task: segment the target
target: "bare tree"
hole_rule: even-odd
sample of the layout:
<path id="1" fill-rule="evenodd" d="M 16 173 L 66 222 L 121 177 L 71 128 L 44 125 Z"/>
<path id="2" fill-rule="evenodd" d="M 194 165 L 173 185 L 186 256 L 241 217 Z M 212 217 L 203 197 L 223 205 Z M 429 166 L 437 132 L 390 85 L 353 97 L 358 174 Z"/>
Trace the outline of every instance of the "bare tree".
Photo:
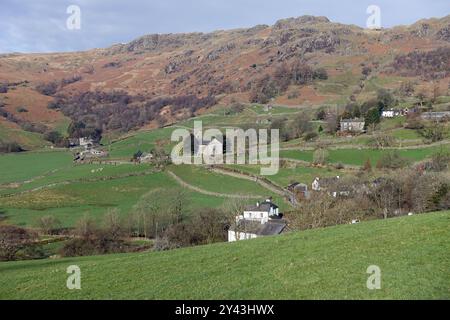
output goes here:
<path id="1" fill-rule="evenodd" d="M 112 209 L 111 209 L 104 215 L 103 220 L 103 228 L 107 235 L 112 239 L 118 239 L 122 236 L 124 232 L 121 219 L 120 216 L 120 211 L 116 208 Z"/>
<path id="2" fill-rule="evenodd" d="M 224 213 L 228 223 L 229 228 L 231 228 L 235 231 L 237 239 L 240 237 L 239 233 L 245 231 L 242 225 L 238 225 L 237 217 L 243 215 L 243 213 L 250 202 L 250 199 L 244 198 L 234 198 L 226 201 L 222 206 L 222 210 Z"/>
<path id="3" fill-rule="evenodd" d="M 46 215 L 38 218 L 36 224 L 43 234 L 49 235 L 50 234 L 61 227 L 61 222 L 56 217 L 48 215 Z"/>
<path id="4" fill-rule="evenodd" d="M 97 229 L 96 223 L 95 222 L 92 218 L 87 215 L 85 215 L 81 218 L 80 218 L 76 224 L 75 231 L 75 235 L 79 236 L 79 237 L 87 239 L 95 236 Z"/>

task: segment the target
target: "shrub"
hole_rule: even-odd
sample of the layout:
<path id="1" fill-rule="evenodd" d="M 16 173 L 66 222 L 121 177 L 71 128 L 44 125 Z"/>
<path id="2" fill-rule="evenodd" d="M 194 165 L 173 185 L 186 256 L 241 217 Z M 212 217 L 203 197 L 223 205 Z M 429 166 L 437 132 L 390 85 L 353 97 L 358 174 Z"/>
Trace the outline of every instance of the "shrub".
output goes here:
<path id="1" fill-rule="evenodd" d="M 38 238 L 36 234 L 27 230 L 23 228 L 7 225 L 0 225 L 0 260 L 9 261 L 16 260 L 20 252 L 35 246 Z M 25 256 L 30 255 L 34 255 L 34 251 L 30 250 L 24 253 Z"/>
<path id="2" fill-rule="evenodd" d="M 410 162 L 408 159 L 401 157 L 400 153 L 396 150 L 392 151 L 390 151 L 382 155 L 380 159 L 378 160 L 377 164 L 377 168 L 381 168 L 396 169 L 402 168 L 408 165 Z"/>
<path id="3" fill-rule="evenodd" d="M 428 125 L 418 131 L 419 133 L 426 141 L 431 142 L 435 142 L 442 141 L 444 138 L 446 134 L 446 130 L 447 130 L 443 124 L 435 123 Z"/>
<path id="4" fill-rule="evenodd" d="M 329 155 L 329 154 L 328 150 L 321 148 L 316 150 L 315 149 L 313 156 L 313 163 L 317 165 L 324 165 L 328 163 Z"/>
<path id="5" fill-rule="evenodd" d="M 328 78 L 328 74 L 326 70 L 327 69 L 321 68 L 316 68 L 318 69 L 314 70 L 314 78 L 316 79 L 323 80 L 327 80 Z"/>
<path id="6" fill-rule="evenodd" d="M 441 150 L 442 151 L 436 152 L 438 153 L 433 154 L 432 159 L 430 163 L 430 169 L 434 171 L 444 171 L 448 169 L 450 165 L 450 152 Z"/>
<path id="7" fill-rule="evenodd" d="M 20 107 L 19 107 L 15 110 L 19 113 L 27 113 L 28 111 L 28 109 L 22 106 Z"/>
<path id="8" fill-rule="evenodd" d="M 322 109 L 318 110 L 315 116 L 316 120 L 325 120 L 326 118 L 326 114 L 327 116 L 326 110 L 324 108 L 320 108 Z"/>
<path id="9" fill-rule="evenodd" d="M 54 82 L 45 83 L 41 83 L 36 86 L 36 90 L 40 93 L 44 95 L 51 96 L 55 94 L 56 94 L 57 91 L 59 86 L 57 81 L 52 81 Z"/>
<path id="10" fill-rule="evenodd" d="M 17 143 L 15 142 L 0 142 L 0 153 L 10 153 L 21 152 L 25 150 Z"/>
<path id="11" fill-rule="evenodd" d="M 64 244 L 63 248 L 60 250 L 60 254 L 65 257 L 69 257 L 86 256 L 108 254 L 117 253 L 121 253 L 129 251 L 130 245 L 121 240 L 117 240 L 111 239 L 105 236 L 100 235 L 96 235 L 96 237 L 84 238 L 77 238 L 70 240 Z"/>
<path id="12" fill-rule="evenodd" d="M 419 130 L 424 128 L 424 124 L 419 115 L 414 114 L 409 116 L 408 117 L 406 124 L 405 122 L 404 128 L 408 129 Z"/>
<path id="13" fill-rule="evenodd" d="M 169 226 L 157 240 L 155 244 L 155 250 L 167 250 L 176 248 L 207 244 L 226 241 L 227 237 L 227 228 L 229 224 L 226 214 L 222 210 L 214 209 L 204 209 L 193 215 L 192 221 L 179 223 Z"/>
<path id="14" fill-rule="evenodd" d="M 61 80 L 61 87 L 63 87 L 67 85 L 72 84 L 74 83 L 82 80 L 82 77 L 78 75 L 76 75 L 69 78 L 65 78 Z"/>
<path id="15" fill-rule="evenodd" d="M 317 138 L 318 137 L 318 133 L 314 132 L 309 132 L 305 135 L 304 140 L 307 141 L 311 141 Z"/>
<path id="16" fill-rule="evenodd" d="M 67 147 L 68 145 L 68 140 L 62 136 L 59 132 L 55 131 L 50 131 L 44 134 L 44 139 L 50 142 L 59 147 Z"/>
<path id="17" fill-rule="evenodd" d="M 365 163 L 363 169 L 364 171 L 368 171 L 368 172 L 372 171 L 372 165 L 370 159 L 368 158 Z"/>
<path id="18" fill-rule="evenodd" d="M 232 115 L 242 113 L 244 110 L 244 105 L 240 103 L 233 103 L 230 107 L 230 108 L 226 110 L 226 115 Z"/>
<path id="19" fill-rule="evenodd" d="M 0 83 L 0 93 L 3 94 L 7 93 L 8 91 L 8 85 L 4 83 Z"/>
<path id="20" fill-rule="evenodd" d="M 101 68 L 119 68 L 123 65 L 119 62 L 114 61 L 107 63 Z"/>
<path id="21" fill-rule="evenodd" d="M 394 146 L 395 142 L 396 142 L 395 138 L 386 134 L 380 133 L 381 134 L 376 134 L 374 137 L 369 140 L 368 145 L 374 148 L 381 149 Z"/>

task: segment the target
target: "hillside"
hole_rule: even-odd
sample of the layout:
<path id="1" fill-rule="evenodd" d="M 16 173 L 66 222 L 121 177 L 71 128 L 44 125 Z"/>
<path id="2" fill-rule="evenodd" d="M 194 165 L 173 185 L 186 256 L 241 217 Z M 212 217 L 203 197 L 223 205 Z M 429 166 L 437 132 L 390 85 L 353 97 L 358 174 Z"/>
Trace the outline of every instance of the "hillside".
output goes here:
<path id="1" fill-rule="evenodd" d="M 448 237 L 450 230 L 450 212 L 443 212 L 342 226 L 303 232 L 230 244 L 221 244 L 162 252 L 51 260 L 0 263 L 0 299 L 191 299 L 396 299 L 450 299 L 449 283 L 450 273 L 450 243 Z M 67 277 L 66 268 L 71 265 L 79 265 L 82 272 L 82 291 L 68 291 L 65 286 Z M 366 288 L 367 268 L 371 265 L 378 265 L 382 272 L 382 290 L 371 291 Z"/>
<path id="2" fill-rule="evenodd" d="M 9 131 L 22 129 L 40 134 L 50 129 L 65 133 L 70 120 L 80 120 L 80 116 L 60 106 L 63 97 L 76 97 L 89 91 L 106 92 L 113 90 L 121 90 L 130 96 L 126 100 L 128 114 L 136 111 L 134 107 L 151 106 L 152 115 L 140 116 L 145 120 L 130 124 L 118 123 L 120 119 L 111 115 L 102 125 L 108 129 L 126 132 L 142 127 L 153 127 L 192 116 L 179 108 L 186 105 L 186 99 L 200 107 L 190 110 L 199 114 L 206 103 L 193 101 L 192 96 L 200 98 L 214 96 L 219 104 L 228 105 L 231 101 L 273 103 L 281 105 L 295 106 L 336 105 L 354 100 L 361 103 L 374 96 L 377 89 L 382 87 L 397 91 L 403 82 L 412 81 L 415 92 L 424 91 L 429 97 L 436 86 L 443 96 L 448 89 L 450 71 L 449 52 L 450 16 L 439 19 L 422 20 L 412 25 L 374 31 L 333 22 L 324 17 L 303 16 L 278 21 L 274 26 L 260 25 L 252 28 L 204 33 L 156 35 L 147 35 L 128 43 L 84 52 L 43 54 L 16 54 L 0 55 L 0 85 L 7 88 L 0 91 L 0 102 L 4 120 L 0 121 L 0 140 L 12 140 Z M 117 106 L 92 97 L 79 105 L 100 105 L 116 112 Z M 30 150 L 42 144 L 36 136 L 33 141 L 22 134 L 18 136 L 21 143 Z M 179 97 L 180 101 L 168 100 L 155 103 L 154 99 L 162 97 Z M 55 100 L 55 104 L 49 110 L 48 105 Z M 97 111 L 105 117 L 105 110 Z"/>

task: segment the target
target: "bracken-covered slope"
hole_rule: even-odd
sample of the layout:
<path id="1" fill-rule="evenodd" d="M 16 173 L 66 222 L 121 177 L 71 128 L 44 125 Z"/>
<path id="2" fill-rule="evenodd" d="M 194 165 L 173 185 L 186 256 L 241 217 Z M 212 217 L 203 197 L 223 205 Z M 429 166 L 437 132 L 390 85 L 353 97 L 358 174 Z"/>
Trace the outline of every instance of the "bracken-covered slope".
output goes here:
<path id="1" fill-rule="evenodd" d="M 161 252 L 50 260 L 0 263 L 0 299 L 450 299 L 450 262 L 449 253 L 450 211 L 416 216 L 366 222 L 356 225 L 339 226 L 228 244 L 219 244 Z M 67 275 L 66 270 L 72 264 L 81 268 L 81 290 L 67 290 L 66 285 Z M 378 266 L 381 271 L 381 290 L 371 290 L 367 289 L 368 266 Z"/>
<path id="2" fill-rule="evenodd" d="M 46 108 L 56 93 L 43 94 L 38 85 L 58 81 L 57 93 L 68 95 L 87 91 L 121 89 L 132 95 L 140 94 L 147 99 L 164 96 L 180 96 L 193 95 L 201 97 L 212 95 L 225 104 L 233 100 L 265 102 L 269 100 L 282 105 L 313 105 L 329 103 L 343 103 L 351 97 L 357 101 L 364 101 L 371 97 L 378 87 L 398 88 L 403 81 L 413 80 L 417 90 L 431 91 L 431 80 L 442 90 L 448 90 L 450 70 L 450 16 L 439 19 L 422 20 L 412 25 L 379 30 L 368 30 L 352 25 L 347 25 L 331 22 L 325 17 L 302 16 L 278 21 L 274 26 L 261 25 L 248 29 L 185 34 L 147 35 L 128 43 L 84 52 L 43 54 L 9 54 L 0 56 L 0 83 L 7 83 L 8 93 L 0 93 L 0 100 L 4 105 L 1 109 L 21 120 L 61 129 L 70 121 L 59 111 Z M 301 67 L 306 65 L 313 70 L 324 68 L 329 78 L 315 78 Z M 8 120 L 10 127 L 18 127 L 17 121 L 11 121 L 11 115 Z M 23 107 L 29 112 L 23 112 Z"/>

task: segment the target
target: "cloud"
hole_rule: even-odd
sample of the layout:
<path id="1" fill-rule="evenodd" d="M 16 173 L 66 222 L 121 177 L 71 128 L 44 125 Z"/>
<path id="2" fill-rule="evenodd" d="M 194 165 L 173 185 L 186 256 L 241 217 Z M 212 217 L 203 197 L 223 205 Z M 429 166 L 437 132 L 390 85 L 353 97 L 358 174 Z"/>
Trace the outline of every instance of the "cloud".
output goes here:
<path id="1" fill-rule="evenodd" d="M 366 11 L 367 6 L 373 3 L 382 7 L 382 20 L 384 27 L 399 24 L 409 24 L 421 18 L 445 15 L 448 9 L 447 0 L 426 1 L 422 0 L 397 1 L 383 0 L 359 0 L 358 2 L 347 0 L 336 1 L 328 0 L 163 0 L 23 0 L 19 2 L 12 0 L 2 0 L 0 15 L 0 52 L 44 52 L 84 50 L 101 47 L 107 47 L 115 43 L 130 41 L 135 38 L 150 33 L 168 33 L 200 31 L 205 32 L 214 30 L 253 26 L 257 24 L 272 24 L 278 19 L 306 14 L 323 15 L 335 21 L 363 26 L 367 18 Z M 81 7 L 82 29 L 71 31 L 66 28 L 66 21 L 69 16 L 66 12 L 68 5 L 77 5 Z"/>

